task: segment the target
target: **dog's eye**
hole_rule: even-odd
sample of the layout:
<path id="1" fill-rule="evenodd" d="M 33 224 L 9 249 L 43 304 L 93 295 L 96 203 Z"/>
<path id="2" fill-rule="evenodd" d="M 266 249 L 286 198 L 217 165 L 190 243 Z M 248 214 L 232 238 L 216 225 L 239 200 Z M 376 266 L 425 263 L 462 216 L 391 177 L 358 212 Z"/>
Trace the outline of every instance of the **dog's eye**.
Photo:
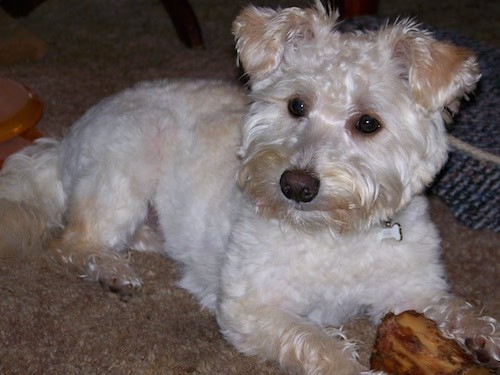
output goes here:
<path id="1" fill-rule="evenodd" d="M 366 134 L 371 134 L 377 132 L 381 127 L 381 125 L 379 121 L 373 117 L 369 115 L 362 115 L 356 123 L 356 127 L 359 132 Z"/>
<path id="2" fill-rule="evenodd" d="M 294 98 L 289 101 L 288 106 L 288 110 L 291 115 L 295 117 L 302 117 L 306 116 L 307 112 L 307 107 L 305 103 L 302 99 L 298 98 Z"/>

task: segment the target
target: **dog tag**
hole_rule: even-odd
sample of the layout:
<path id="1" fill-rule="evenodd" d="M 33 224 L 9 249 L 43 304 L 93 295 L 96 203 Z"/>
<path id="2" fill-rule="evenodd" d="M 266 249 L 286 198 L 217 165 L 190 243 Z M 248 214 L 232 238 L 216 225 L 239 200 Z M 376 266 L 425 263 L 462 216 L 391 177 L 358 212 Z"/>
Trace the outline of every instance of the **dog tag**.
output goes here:
<path id="1" fill-rule="evenodd" d="M 401 225 L 397 223 L 392 224 L 391 222 L 386 222 L 384 228 L 382 228 L 379 234 L 381 240 L 388 239 L 393 239 L 397 241 L 401 241 L 403 238 Z"/>

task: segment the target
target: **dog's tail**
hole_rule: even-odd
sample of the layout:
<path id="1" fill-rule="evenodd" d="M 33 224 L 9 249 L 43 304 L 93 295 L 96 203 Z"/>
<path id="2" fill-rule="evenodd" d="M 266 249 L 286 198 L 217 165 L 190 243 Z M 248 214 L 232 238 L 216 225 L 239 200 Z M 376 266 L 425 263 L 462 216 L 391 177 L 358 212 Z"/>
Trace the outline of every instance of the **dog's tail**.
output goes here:
<path id="1" fill-rule="evenodd" d="M 39 248 L 49 239 L 52 233 L 62 228 L 63 214 L 65 207 L 66 195 L 63 189 L 59 171 L 59 155 L 60 141 L 45 138 L 37 140 L 35 144 L 8 158 L 0 172 L 0 255 L 22 252 Z"/>

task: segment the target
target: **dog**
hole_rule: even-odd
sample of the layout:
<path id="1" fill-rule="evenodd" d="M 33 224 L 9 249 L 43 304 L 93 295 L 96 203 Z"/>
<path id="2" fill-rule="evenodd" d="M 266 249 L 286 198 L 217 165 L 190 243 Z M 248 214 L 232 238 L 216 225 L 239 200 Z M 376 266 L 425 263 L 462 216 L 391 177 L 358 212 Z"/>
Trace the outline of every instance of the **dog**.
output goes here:
<path id="1" fill-rule="evenodd" d="M 437 40 L 411 20 L 399 20 L 376 31 L 342 33 L 338 29 L 337 14 L 317 3 L 310 8 L 269 9 L 250 6 L 243 9 L 233 24 L 238 59 L 248 79 L 247 88 L 228 82 L 201 80 L 160 81 L 143 83 L 99 103 L 78 120 L 62 140 L 44 139 L 7 159 L 0 176 L 0 252 L 45 247 L 53 258 L 115 293 L 130 294 L 142 284 L 124 255 L 127 249 L 162 252 L 173 258 L 183 270 L 180 285 L 197 297 L 201 305 L 214 313 L 224 337 L 243 353 L 277 362 L 285 372 L 308 374 L 358 374 L 371 372 L 357 361 L 356 345 L 340 328 L 347 321 L 364 314 L 377 324 L 386 313 L 416 310 L 435 320 L 444 334 L 457 340 L 491 368 L 500 367 L 500 340 L 496 319 L 484 317 L 470 304 L 450 294 L 441 262 L 439 236 L 427 213 L 427 203 L 422 193 L 446 162 L 448 146 L 445 125 L 458 110 L 460 101 L 472 93 L 480 76 L 477 59 L 468 49 Z M 158 228 L 148 222 L 153 216 Z"/>

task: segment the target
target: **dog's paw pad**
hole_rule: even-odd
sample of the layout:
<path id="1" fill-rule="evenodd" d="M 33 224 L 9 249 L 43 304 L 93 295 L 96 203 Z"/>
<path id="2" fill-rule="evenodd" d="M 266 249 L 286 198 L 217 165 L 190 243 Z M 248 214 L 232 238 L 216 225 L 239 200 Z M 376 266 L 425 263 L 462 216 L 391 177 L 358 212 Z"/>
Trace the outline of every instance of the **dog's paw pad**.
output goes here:
<path id="1" fill-rule="evenodd" d="M 130 274 L 125 277 L 122 275 L 119 276 L 111 275 L 108 276 L 101 276 L 97 280 L 102 287 L 114 293 L 123 294 L 129 294 L 142 286 L 141 280 L 137 277 L 130 278 Z"/>
<path id="2" fill-rule="evenodd" d="M 142 285 L 142 284 L 139 278 L 129 278 L 125 279 L 115 276 L 109 277 L 100 277 L 98 280 L 99 284 L 105 289 L 117 294 L 124 296 L 130 296 L 134 294 Z"/>
<path id="3" fill-rule="evenodd" d="M 468 338 L 465 340 L 465 344 L 468 349 L 476 358 L 480 363 L 487 367 L 491 368 L 496 369 L 500 368 L 500 348 L 494 345 L 494 343 L 481 336 L 472 338 Z"/>
<path id="4" fill-rule="evenodd" d="M 105 289 L 123 296 L 130 296 L 143 285 L 139 277 L 137 277 L 134 271 L 126 261 L 127 260 L 117 257 L 113 257 L 109 256 L 105 257 L 100 257 L 94 256 L 89 260 L 87 268 L 86 278 L 96 281 Z"/>

